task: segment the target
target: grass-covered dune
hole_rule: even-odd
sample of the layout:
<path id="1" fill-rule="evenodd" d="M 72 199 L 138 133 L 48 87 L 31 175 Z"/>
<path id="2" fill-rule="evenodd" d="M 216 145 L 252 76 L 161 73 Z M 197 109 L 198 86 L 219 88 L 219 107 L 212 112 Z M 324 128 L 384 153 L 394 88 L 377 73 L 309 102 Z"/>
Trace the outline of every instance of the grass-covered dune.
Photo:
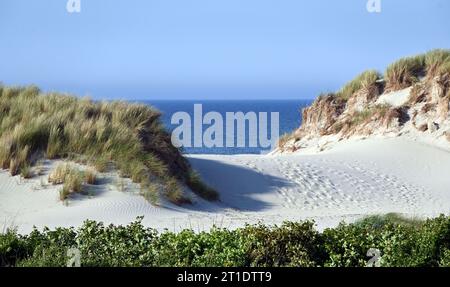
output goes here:
<path id="1" fill-rule="evenodd" d="M 450 49 L 435 49 L 423 54 L 402 58 L 388 66 L 383 75 L 375 70 L 369 70 L 362 73 L 339 90 L 336 95 L 342 99 L 347 100 L 355 93 L 363 89 L 369 92 L 375 90 L 379 93 L 394 91 L 402 89 L 410 86 L 417 82 L 422 78 L 426 78 L 430 79 L 437 77 L 450 77 Z"/>
<path id="2" fill-rule="evenodd" d="M 92 221 L 86 221 L 80 229 L 67 228 L 36 230 L 25 236 L 19 235 L 12 229 L 0 235 L 0 266 L 40 266 L 63 267 L 67 265 L 69 249 L 76 248 L 80 251 L 81 266 L 174 266 L 178 267 L 203 266 L 249 267 L 294 266 L 310 267 L 314 266 L 343 267 L 366 267 L 371 258 L 368 254 L 369 249 L 378 249 L 381 257 L 377 259 L 377 265 L 395 267 L 434 267 L 443 266 L 450 267 L 450 217 L 442 216 L 424 221 L 407 220 L 395 215 L 370 217 L 353 224 L 341 224 L 337 227 L 319 232 L 315 230 L 313 222 L 287 222 L 280 226 L 253 225 L 235 230 L 219 229 L 198 233 L 188 230 L 177 233 L 168 232 L 160 233 L 141 224 L 140 219 L 127 226 L 108 226 Z"/>
<path id="3" fill-rule="evenodd" d="M 203 184 L 179 150 L 171 144 L 170 136 L 161 123 L 159 111 L 147 106 L 117 101 L 107 102 L 96 102 L 89 99 L 55 93 L 43 94 L 36 86 L 22 87 L 7 87 L 0 84 L 0 168 L 9 169 L 11 175 L 28 174 L 29 169 L 40 159 L 68 158 L 94 166 L 100 172 L 106 170 L 110 165 L 114 165 L 123 177 L 128 177 L 141 185 L 144 195 L 149 197 L 153 194 L 162 194 L 174 203 L 181 203 L 189 201 L 183 192 L 182 185 L 186 185 L 201 196 L 211 200 L 218 199 L 216 192 Z"/>
<path id="4" fill-rule="evenodd" d="M 361 73 L 335 92 L 321 93 L 309 108 L 304 109 L 302 113 L 303 117 L 302 126 L 295 132 L 283 135 L 277 145 L 282 149 L 292 140 L 298 141 L 309 136 L 317 136 L 313 133 L 318 129 L 320 135 L 338 134 L 344 130 L 346 134 L 352 134 L 360 125 L 364 125 L 373 117 L 381 121 L 390 122 L 391 118 L 402 114 L 410 108 L 412 103 L 403 106 L 399 111 L 388 105 L 374 107 L 369 105 L 375 102 L 382 95 L 401 90 L 410 87 L 414 88 L 412 93 L 425 88 L 430 90 L 433 83 L 437 83 L 444 92 L 446 98 L 450 99 L 450 49 L 435 49 L 421 54 L 402 58 L 390 64 L 383 73 L 376 70 L 368 70 Z M 368 106 L 361 114 L 358 110 L 353 116 L 355 107 L 361 104 L 360 100 Z M 325 119 L 327 123 L 317 123 Z M 322 124 L 326 128 L 319 128 Z M 347 117 L 350 113 L 353 118 Z"/>

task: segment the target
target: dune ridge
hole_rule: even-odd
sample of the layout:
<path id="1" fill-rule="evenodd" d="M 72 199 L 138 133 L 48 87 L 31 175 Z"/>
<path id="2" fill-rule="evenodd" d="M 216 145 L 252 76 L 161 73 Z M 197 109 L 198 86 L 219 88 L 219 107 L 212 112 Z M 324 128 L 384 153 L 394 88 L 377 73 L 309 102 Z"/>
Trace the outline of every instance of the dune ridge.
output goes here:
<path id="1" fill-rule="evenodd" d="M 358 138 L 362 139 L 378 137 L 385 138 L 402 136 L 414 140 L 428 143 L 443 148 L 450 149 L 450 50 L 433 50 L 425 54 L 404 58 L 390 65 L 383 75 L 371 70 L 363 73 L 347 84 L 339 92 L 320 95 L 311 106 L 302 111 L 302 126 L 292 133 L 283 137 L 274 153 L 289 153 L 309 148 L 313 148 L 319 151 L 333 147 L 335 143 L 345 140 Z"/>
<path id="2" fill-rule="evenodd" d="M 190 201 L 185 192 L 185 186 L 204 197 L 213 200 L 217 199 L 216 192 L 205 186 L 178 149 L 172 145 L 169 133 L 165 129 L 160 120 L 160 112 L 146 105 L 116 101 L 106 102 L 97 102 L 89 99 L 54 93 L 44 94 L 36 86 L 22 87 L 7 87 L 0 85 L 0 167 L 8 170 L 12 176 L 20 174 L 25 177 L 31 176 L 30 171 L 41 159 L 69 159 L 93 166 L 99 171 L 104 171 L 111 163 L 117 168 L 123 177 L 130 178 L 141 185 L 145 192 L 163 196 L 178 204 Z"/>

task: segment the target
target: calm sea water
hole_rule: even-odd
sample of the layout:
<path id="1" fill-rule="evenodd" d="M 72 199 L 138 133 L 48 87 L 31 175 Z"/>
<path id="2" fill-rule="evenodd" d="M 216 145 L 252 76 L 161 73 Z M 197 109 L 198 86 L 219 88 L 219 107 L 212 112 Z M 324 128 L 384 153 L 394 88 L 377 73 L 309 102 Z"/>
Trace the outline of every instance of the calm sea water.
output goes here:
<path id="1" fill-rule="evenodd" d="M 178 126 L 171 124 L 171 118 L 173 114 L 180 111 L 190 113 L 193 122 L 194 104 L 202 104 L 203 110 L 203 115 L 210 111 L 214 111 L 220 113 L 225 121 L 225 116 L 226 112 L 256 112 L 254 113 L 267 112 L 270 119 L 270 112 L 279 112 L 279 125 L 280 135 L 291 132 L 299 127 L 301 123 L 301 109 L 311 104 L 312 100 L 259 100 L 255 101 L 237 100 L 229 101 L 210 100 L 204 101 L 200 100 L 166 101 L 156 100 L 158 101 L 145 101 L 144 103 L 154 106 L 162 112 L 162 119 L 165 125 L 170 131 Z M 230 148 L 225 147 L 221 148 L 208 148 L 204 147 L 200 148 L 184 148 L 184 153 L 203 154 L 255 154 L 266 153 L 271 149 L 267 149 L 260 147 L 248 147 L 248 141 L 245 148 L 240 148 L 236 147 Z M 269 136 L 270 134 L 270 121 L 268 124 Z M 204 126 L 205 130 L 208 126 Z"/>

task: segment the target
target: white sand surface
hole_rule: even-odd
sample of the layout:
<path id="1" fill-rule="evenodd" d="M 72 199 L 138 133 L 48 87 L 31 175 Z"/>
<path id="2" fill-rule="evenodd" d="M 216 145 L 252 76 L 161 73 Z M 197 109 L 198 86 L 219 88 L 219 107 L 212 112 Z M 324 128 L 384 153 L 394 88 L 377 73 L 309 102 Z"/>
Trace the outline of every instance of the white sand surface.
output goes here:
<path id="1" fill-rule="evenodd" d="M 16 225 L 20 232 L 29 232 L 34 225 L 38 227 L 78 226 L 86 219 L 99 220 L 107 223 L 126 224 L 140 216 L 144 216 L 143 224 L 162 230 L 178 231 L 185 228 L 191 228 L 197 231 L 208 229 L 212 226 L 234 228 L 250 223 L 278 224 L 286 220 L 314 219 L 319 229 L 334 226 L 343 220 L 349 222 L 368 215 L 394 212 L 413 217 L 429 217 L 450 213 L 450 152 L 420 143 L 400 138 L 392 138 L 339 143 L 333 149 L 317 154 L 267 155 L 190 155 L 189 159 L 196 170 L 200 172 L 204 180 L 219 191 L 222 200 L 217 203 L 210 203 L 194 197 L 194 204 L 181 207 L 162 201 L 159 207 L 153 206 L 140 196 L 137 187 L 127 181 L 126 191 L 120 191 L 116 173 L 101 174 L 101 185 L 89 186 L 89 195 L 80 195 L 70 199 L 67 205 L 58 200 L 58 187 L 45 185 L 47 175 L 27 180 L 12 177 L 5 171 L 0 171 L 0 229 Z M 50 163 L 49 170 L 55 165 Z"/>
<path id="2" fill-rule="evenodd" d="M 376 103 L 379 104 L 388 104 L 394 107 L 399 107 L 405 104 L 409 99 L 411 93 L 412 87 L 409 87 L 404 89 L 384 94 L 380 96 Z"/>

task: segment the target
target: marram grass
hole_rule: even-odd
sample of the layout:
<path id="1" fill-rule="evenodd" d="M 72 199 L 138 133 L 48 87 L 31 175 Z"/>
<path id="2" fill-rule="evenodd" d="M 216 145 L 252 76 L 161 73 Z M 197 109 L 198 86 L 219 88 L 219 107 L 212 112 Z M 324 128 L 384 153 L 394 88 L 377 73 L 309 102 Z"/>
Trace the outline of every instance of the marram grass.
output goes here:
<path id="1" fill-rule="evenodd" d="M 369 70 L 364 72 L 359 75 L 354 79 L 345 85 L 337 94 L 337 96 L 343 99 L 347 100 L 355 93 L 363 89 L 369 92 L 373 89 L 377 87 L 377 81 L 382 77 L 377 71 L 373 70 Z"/>
<path id="2" fill-rule="evenodd" d="M 437 49 L 429 52 L 425 55 L 425 62 L 427 74 L 432 77 L 437 76 L 446 75 L 450 74 L 450 50 L 441 49 Z"/>
<path id="3" fill-rule="evenodd" d="M 385 92 L 394 91 L 408 87 L 419 81 L 422 77 L 432 78 L 438 76 L 445 76 L 450 77 L 450 49 L 435 49 L 423 54 L 402 58 L 389 65 L 383 75 L 374 70 L 369 70 L 360 74 L 354 79 L 342 87 L 336 94 L 340 98 L 347 100 L 356 93 L 364 89 L 369 92 L 373 91 L 372 89 L 384 83 Z"/>
<path id="4" fill-rule="evenodd" d="M 106 170 L 109 164 L 113 164 L 123 177 L 128 177 L 145 187 L 157 182 L 163 186 L 163 194 L 176 203 L 187 202 L 182 185 L 187 185 L 195 192 L 208 199 L 217 199 L 217 193 L 204 185 L 192 180 L 192 169 L 179 150 L 171 144 L 170 137 L 160 121 L 160 113 L 149 106 L 117 101 L 107 102 L 96 102 L 89 99 L 54 93 L 42 94 L 36 86 L 22 87 L 7 87 L 0 85 L 0 168 L 9 169 L 14 176 L 43 158 L 55 159 L 60 158 L 80 158 L 101 172 Z"/>
<path id="5" fill-rule="evenodd" d="M 329 97 L 336 99 L 346 107 L 348 100 L 354 97 L 359 93 L 363 92 L 367 95 L 374 96 L 385 93 L 400 90 L 412 86 L 414 92 L 414 84 L 419 81 L 428 81 L 437 77 L 440 77 L 439 81 L 448 85 L 450 82 L 450 49 L 435 49 L 419 55 L 403 58 L 389 65 L 383 75 L 375 70 L 368 70 L 360 74 L 352 80 L 344 85 L 340 90 L 334 93 L 323 93 L 317 97 L 316 101 L 325 97 Z M 384 106 L 380 106 L 373 108 L 369 108 L 361 112 L 356 113 L 354 118 L 350 124 L 355 125 L 363 122 L 372 116 L 376 111 L 382 114 L 388 111 L 388 107 Z M 279 139 L 278 147 L 283 147 L 284 143 L 290 139 L 300 140 L 294 133 L 284 135 Z M 342 130 L 343 123 L 339 122 L 334 125 L 333 130 L 335 134 Z M 450 90 L 448 94 L 450 98 Z"/>
<path id="6" fill-rule="evenodd" d="M 410 86 L 415 83 L 419 81 L 421 76 L 424 76 L 426 71 L 425 62 L 425 55 L 420 55 L 416 56 L 403 58 L 389 65 L 387 69 L 385 74 L 386 86 L 387 90 L 392 91 L 399 90 Z"/>

